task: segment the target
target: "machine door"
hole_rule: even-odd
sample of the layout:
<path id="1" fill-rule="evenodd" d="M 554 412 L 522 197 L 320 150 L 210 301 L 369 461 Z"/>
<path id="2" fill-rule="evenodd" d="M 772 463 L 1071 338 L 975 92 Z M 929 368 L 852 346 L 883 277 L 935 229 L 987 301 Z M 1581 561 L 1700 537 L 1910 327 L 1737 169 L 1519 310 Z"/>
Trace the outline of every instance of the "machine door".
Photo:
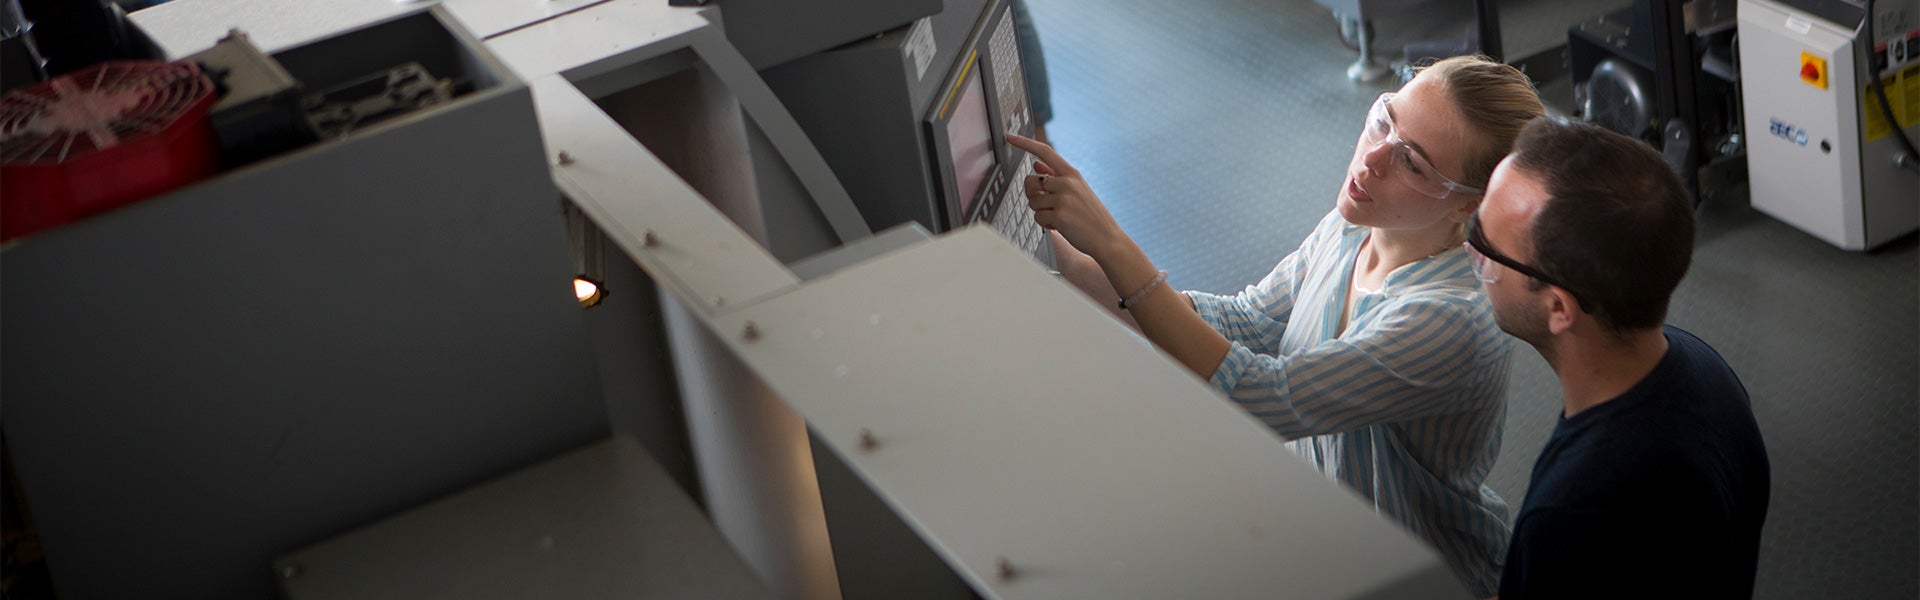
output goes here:
<path id="1" fill-rule="evenodd" d="M 1865 246 L 1861 199 L 1859 125 L 1856 97 L 1853 31 L 1767 0 L 1742 0 L 1738 6 L 1742 87 L 1744 99 L 1752 206 L 1841 248 L 1860 249 Z M 1819 77 L 1802 77 L 1817 70 Z"/>

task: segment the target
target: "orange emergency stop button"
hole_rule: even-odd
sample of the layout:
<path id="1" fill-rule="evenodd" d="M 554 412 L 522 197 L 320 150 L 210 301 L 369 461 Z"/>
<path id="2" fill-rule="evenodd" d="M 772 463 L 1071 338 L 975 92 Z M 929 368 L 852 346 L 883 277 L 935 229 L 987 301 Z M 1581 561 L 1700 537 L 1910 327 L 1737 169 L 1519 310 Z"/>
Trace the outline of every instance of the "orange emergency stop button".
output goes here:
<path id="1" fill-rule="evenodd" d="M 1827 64 L 1825 59 L 1802 51 L 1801 58 L 1800 78 L 1803 82 L 1821 89 L 1828 89 L 1828 77 Z"/>

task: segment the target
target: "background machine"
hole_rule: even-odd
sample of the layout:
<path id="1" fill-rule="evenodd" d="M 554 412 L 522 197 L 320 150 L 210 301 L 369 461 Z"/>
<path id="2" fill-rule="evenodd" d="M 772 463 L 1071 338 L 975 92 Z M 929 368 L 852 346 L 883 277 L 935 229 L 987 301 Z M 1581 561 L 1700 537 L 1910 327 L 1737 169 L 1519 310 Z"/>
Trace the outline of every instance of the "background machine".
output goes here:
<path id="1" fill-rule="evenodd" d="M 1031 170 L 1031 157 L 1005 143 L 1003 133 L 1032 134 L 1034 129 L 1011 7 L 1007 0 L 954 0 L 942 12 L 873 38 L 789 62 L 761 73 L 837 174 L 870 227 L 876 231 L 912 221 L 935 233 L 984 222 L 1046 266 L 1054 264 L 1049 236 L 1033 222 L 1019 183 Z"/>
<path id="2" fill-rule="evenodd" d="M 1583 20 L 1568 29 L 1566 58 L 1579 112 L 1588 120 L 1620 133 L 1646 141 L 1663 152 L 1669 163 L 1681 173 L 1697 204 L 1744 182 L 1745 148 L 1735 48 L 1736 35 L 1733 0 L 1704 0 L 1684 3 L 1671 0 L 1636 0 L 1628 7 Z"/>
<path id="3" fill-rule="evenodd" d="M 1911 140 L 1920 136 L 1920 63 L 1913 55 L 1920 47 L 1920 1 L 1884 0 L 1870 3 L 1871 10 L 1852 2 L 1741 0 L 1738 6 L 1742 73 L 1753 207 L 1841 248 L 1852 250 L 1870 249 L 1915 230 L 1920 224 L 1920 156 L 1915 156 Z M 1883 85 L 1888 110 L 1882 110 L 1879 91 L 1871 84 L 1877 79 Z"/>

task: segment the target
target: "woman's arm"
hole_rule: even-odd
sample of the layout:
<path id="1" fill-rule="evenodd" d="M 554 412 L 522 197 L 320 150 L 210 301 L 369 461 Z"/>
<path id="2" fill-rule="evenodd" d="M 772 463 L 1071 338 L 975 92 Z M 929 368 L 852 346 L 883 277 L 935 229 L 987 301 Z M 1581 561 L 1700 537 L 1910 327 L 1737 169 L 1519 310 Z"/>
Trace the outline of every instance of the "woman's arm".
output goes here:
<path id="1" fill-rule="evenodd" d="M 1226 296 L 1194 291 L 1184 292 L 1191 305 L 1205 322 L 1233 343 L 1246 346 L 1255 353 L 1272 355 L 1281 353 L 1283 339 L 1293 318 L 1295 299 L 1301 283 L 1306 280 L 1309 262 L 1319 251 L 1324 232 L 1331 230 L 1337 232 L 1340 224 L 1336 214 L 1330 214 L 1302 243 L 1298 249 L 1281 260 L 1262 280 L 1234 295 Z"/>
<path id="2" fill-rule="evenodd" d="M 1212 377 L 1232 343 L 1201 319 L 1188 299 L 1164 284 L 1156 267 L 1116 223 L 1074 168 L 1049 146 L 1021 136 L 1008 135 L 1009 142 L 1035 156 L 1035 174 L 1025 184 L 1036 222 L 1058 232 L 1067 242 L 1095 260 L 1117 299 L 1138 298 L 1126 307 L 1147 338 L 1204 380 Z"/>
<path id="3" fill-rule="evenodd" d="M 1376 308 L 1383 312 L 1349 334 L 1285 356 L 1257 355 L 1237 347 L 1225 360 L 1213 382 L 1235 402 L 1287 439 L 1348 431 L 1376 424 L 1399 422 L 1478 408 L 1481 402 L 1505 401 L 1502 393 L 1490 387 L 1506 382 L 1508 345 L 1483 309 L 1459 298 L 1432 297 Z"/>
<path id="4" fill-rule="evenodd" d="M 1122 235 L 1115 246 L 1093 256 L 1111 283 L 1116 296 L 1134 300 L 1126 307 L 1145 336 L 1203 380 L 1212 379 L 1232 345 L 1230 341 L 1201 318 L 1188 297 L 1174 290 L 1159 278 L 1159 271 L 1132 240 Z"/>
<path id="5" fill-rule="evenodd" d="M 1235 295 L 1226 296 L 1190 291 L 1180 294 L 1188 308 L 1198 313 L 1207 324 L 1231 342 L 1247 346 L 1257 353 L 1277 354 L 1291 314 L 1295 284 L 1302 274 L 1301 253 L 1296 252 L 1285 259 L 1263 280 Z M 1049 231 L 1055 247 L 1056 264 L 1061 277 L 1131 328 L 1139 332 L 1140 326 L 1130 311 L 1117 306 L 1120 297 L 1097 261 L 1072 246 L 1056 231 Z"/>
<path id="6" fill-rule="evenodd" d="M 1073 247 L 1056 231 L 1049 230 L 1048 235 L 1054 247 L 1055 263 L 1061 277 L 1131 328 L 1139 330 L 1139 325 L 1128 311 L 1116 306 L 1119 298 L 1097 262 L 1090 256 Z"/>

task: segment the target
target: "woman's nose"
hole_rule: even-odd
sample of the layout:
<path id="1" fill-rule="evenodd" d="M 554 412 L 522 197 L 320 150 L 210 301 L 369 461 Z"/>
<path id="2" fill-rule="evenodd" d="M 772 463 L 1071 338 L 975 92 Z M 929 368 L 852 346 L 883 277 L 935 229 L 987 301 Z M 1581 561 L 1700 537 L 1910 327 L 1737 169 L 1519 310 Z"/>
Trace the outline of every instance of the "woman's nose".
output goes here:
<path id="1" fill-rule="evenodd" d="M 1363 163 L 1368 169 L 1377 173 L 1383 173 L 1388 165 L 1388 160 L 1394 149 L 1394 144 L 1384 140 L 1379 142 L 1373 142 L 1363 155 Z"/>

